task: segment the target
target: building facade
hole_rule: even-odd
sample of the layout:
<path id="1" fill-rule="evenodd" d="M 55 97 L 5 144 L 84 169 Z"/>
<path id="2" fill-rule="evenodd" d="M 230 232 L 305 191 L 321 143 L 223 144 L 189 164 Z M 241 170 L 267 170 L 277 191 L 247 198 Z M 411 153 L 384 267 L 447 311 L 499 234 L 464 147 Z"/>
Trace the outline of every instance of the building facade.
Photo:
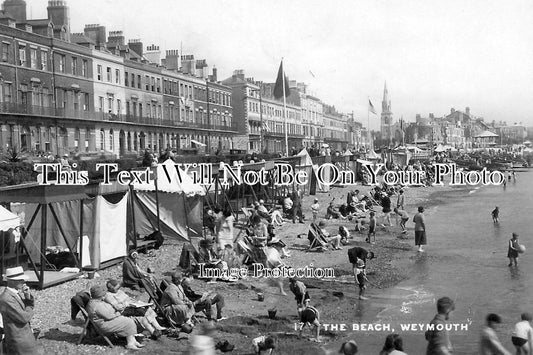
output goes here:
<path id="1" fill-rule="evenodd" d="M 215 70 L 212 76 L 206 77 L 206 61 L 195 61 L 174 51 L 167 51 L 164 61 L 160 57 L 159 47 L 152 45 L 144 49 L 142 42 L 134 40 L 126 44 L 121 31 L 111 31 L 107 38 L 105 27 L 97 24 L 86 25 L 83 33 L 71 33 L 66 1 L 49 1 L 47 20 L 26 20 L 26 3 L 21 0 L 9 0 L 4 3 L 4 10 L 0 15 L 1 60 L 0 65 L 0 146 L 2 150 L 14 149 L 32 154 L 49 153 L 57 155 L 86 152 L 120 157 L 129 154 L 138 154 L 147 149 L 158 152 L 167 149 L 212 153 L 232 149 L 237 131 L 233 118 L 231 88 L 217 82 Z M 180 71 L 183 58 L 194 67 L 194 73 Z"/>

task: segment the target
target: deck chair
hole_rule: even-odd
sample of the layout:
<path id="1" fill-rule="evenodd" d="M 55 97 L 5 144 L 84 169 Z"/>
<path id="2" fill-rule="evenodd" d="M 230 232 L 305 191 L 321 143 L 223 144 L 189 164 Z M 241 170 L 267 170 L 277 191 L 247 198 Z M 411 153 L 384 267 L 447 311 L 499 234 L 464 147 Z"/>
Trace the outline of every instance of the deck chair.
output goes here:
<path id="1" fill-rule="evenodd" d="M 263 264 L 266 262 L 267 258 L 263 250 L 259 247 L 255 247 L 248 237 L 243 237 L 238 240 L 237 243 L 239 250 L 243 254 L 245 254 L 248 260 L 248 263 L 258 263 Z"/>
<path id="2" fill-rule="evenodd" d="M 109 347 L 113 348 L 113 344 L 109 339 L 98 327 L 90 317 L 88 313 L 83 305 L 79 305 L 81 313 L 82 313 L 85 320 L 84 326 L 76 345 L 80 345 L 87 336 L 99 336 L 103 338 Z"/>
<path id="3" fill-rule="evenodd" d="M 176 329 L 176 325 L 174 321 L 165 313 L 163 308 L 160 303 L 161 298 L 158 297 L 158 293 L 162 296 L 162 292 L 158 285 L 153 285 L 150 281 L 143 277 L 141 280 L 143 287 L 147 292 L 149 296 L 149 302 L 153 302 L 153 303 L 157 310 L 157 313 L 163 316 L 171 328 Z"/>
<path id="4" fill-rule="evenodd" d="M 241 221 L 241 225 L 245 227 L 250 225 L 251 221 L 252 214 L 252 210 L 253 209 L 244 207 L 240 209 L 243 212 L 244 216 L 244 218 L 242 222 Z"/>
<path id="5" fill-rule="evenodd" d="M 308 239 L 310 243 L 310 244 L 306 251 L 314 251 L 327 250 L 328 246 L 328 242 L 320 229 L 316 223 L 311 223 L 311 225 L 308 234 Z"/>

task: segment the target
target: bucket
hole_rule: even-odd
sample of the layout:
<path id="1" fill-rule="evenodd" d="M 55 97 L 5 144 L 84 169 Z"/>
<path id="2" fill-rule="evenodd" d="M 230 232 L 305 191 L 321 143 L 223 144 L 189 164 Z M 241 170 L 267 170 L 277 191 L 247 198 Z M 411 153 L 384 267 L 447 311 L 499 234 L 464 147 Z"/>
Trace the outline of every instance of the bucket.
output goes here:
<path id="1" fill-rule="evenodd" d="M 277 311 L 278 310 L 268 310 L 268 315 L 269 319 L 275 319 Z"/>
<path id="2" fill-rule="evenodd" d="M 95 275 L 95 271 L 93 270 L 94 271 L 89 271 L 87 275 L 88 279 L 94 279 Z"/>
<path id="3" fill-rule="evenodd" d="M 258 301 L 260 301 L 260 302 L 264 301 L 264 294 L 262 293 L 257 293 Z"/>

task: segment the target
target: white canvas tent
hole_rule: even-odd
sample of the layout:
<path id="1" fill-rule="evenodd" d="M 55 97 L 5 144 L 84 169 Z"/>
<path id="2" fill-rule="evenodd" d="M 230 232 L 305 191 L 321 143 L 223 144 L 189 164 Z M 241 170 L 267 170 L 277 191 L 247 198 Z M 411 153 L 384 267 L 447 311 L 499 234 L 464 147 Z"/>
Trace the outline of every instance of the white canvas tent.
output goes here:
<path id="1" fill-rule="evenodd" d="M 0 231 L 6 231 L 12 228 L 16 228 L 16 227 L 20 226 L 20 218 L 15 214 L 11 212 L 5 208 L 1 206 L 0 207 Z"/>
<path id="2" fill-rule="evenodd" d="M 163 235 L 183 240 L 190 240 L 189 236 L 201 236 L 203 221 L 203 198 L 205 191 L 201 185 L 193 183 L 192 179 L 171 160 L 170 159 L 159 165 L 155 168 L 154 180 L 144 184 L 133 183 L 133 188 L 135 192 L 133 199 L 136 232 L 141 235 L 148 235 L 159 229 Z"/>
<path id="3" fill-rule="evenodd" d="M 302 168 L 306 168 L 305 169 L 309 178 L 311 175 L 311 171 L 316 177 L 319 166 L 317 164 L 313 164 L 313 162 L 306 148 L 304 148 L 296 155 L 301 157 L 300 164 L 298 165 Z M 328 192 L 330 187 L 320 183 L 317 178 L 317 189 L 322 192 Z M 329 179 L 329 170 L 325 170 L 325 174 L 327 179 Z"/>

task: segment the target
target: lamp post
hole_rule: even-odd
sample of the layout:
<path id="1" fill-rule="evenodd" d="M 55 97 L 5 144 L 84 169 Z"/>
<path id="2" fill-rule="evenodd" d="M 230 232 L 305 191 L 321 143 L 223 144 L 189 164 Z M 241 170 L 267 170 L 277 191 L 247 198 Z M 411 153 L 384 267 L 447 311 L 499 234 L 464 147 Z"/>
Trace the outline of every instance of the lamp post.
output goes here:
<path id="1" fill-rule="evenodd" d="M 210 154 L 211 150 L 210 133 L 210 125 L 211 127 L 210 120 L 210 110 L 209 85 L 209 79 L 207 79 L 206 82 L 206 92 L 207 120 L 208 129 L 207 134 L 207 154 Z"/>

